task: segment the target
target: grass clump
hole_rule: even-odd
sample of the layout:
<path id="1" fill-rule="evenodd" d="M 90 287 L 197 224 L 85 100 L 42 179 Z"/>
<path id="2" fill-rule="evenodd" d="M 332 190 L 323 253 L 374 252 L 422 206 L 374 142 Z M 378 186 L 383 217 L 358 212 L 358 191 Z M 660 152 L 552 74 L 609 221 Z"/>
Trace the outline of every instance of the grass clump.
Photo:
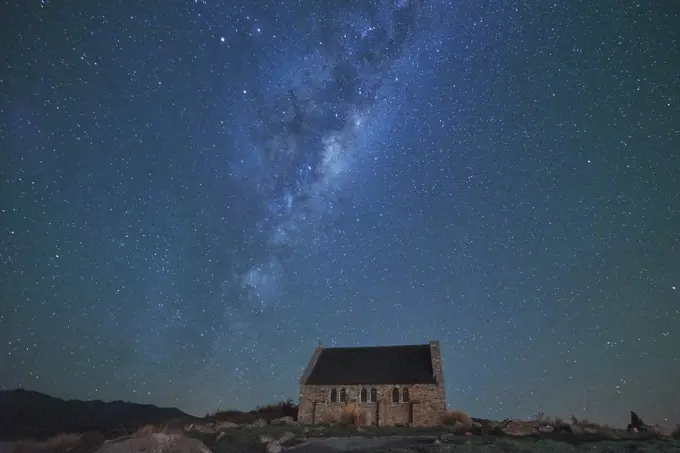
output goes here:
<path id="1" fill-rule="evenodd" d="M 363 417 L 361 412 L 358 407 L 354 404 L 346 404 L 341 410 L 339 417 L 339 423 L 346 426 L 353 425 L 357 426 L 361 424 Z"/>
<path id="2" fill-rule="evenodd" d="M 141 437 L 160 433 L 164 433 L 166 434 L 172 431 L 182 431 L 178 429 L 171 429 L 169 423 L 164 425 L 155 425 L 151 424 L 145 425 L 139 428 L 133 435 L 136 437 Z"/>
<path id="3" fill-rule="evenodd" d="M 452 426 L 459 423 L 468 429 L 471 429 L 473 425 L 473 422 L 470 416 L 464 411 L 456 409 L 453 409 L 444 414 L 441 419 L 441 422 L 443 425 Z"/>
<path id="4" fill-rule="evenodd" d="M 83 446 L 83 437 L 81 434 L 73 433 L 62 433 L 55 436 L 51 437 L 44 441 L 40 442 L 32 440 L 24 440 L 16 442 L 13 447 L 12 453 L 35 453 L 42 452 L 57 453 L 74 451 Z"/>

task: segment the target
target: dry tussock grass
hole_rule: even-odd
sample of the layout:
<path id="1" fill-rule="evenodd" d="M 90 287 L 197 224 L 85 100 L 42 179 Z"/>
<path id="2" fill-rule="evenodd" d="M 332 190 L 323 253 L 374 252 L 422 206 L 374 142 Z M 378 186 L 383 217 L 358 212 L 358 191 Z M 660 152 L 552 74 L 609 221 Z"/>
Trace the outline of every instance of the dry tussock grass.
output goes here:
<path id="1" fill-rule="evenodd" d="M 81 434 L 71 433 L 63 433 L 46 440 L 44 443 L 45 446 L 51 449 L 67 449 L 72 448 L 80 444 L 83 440 Z"/>
<path id="2" fill-rule="evenodd" d="M 579 419 L 575 416 L 573 414 L 570 418 L 571 424 L 576 425 L 581 427 L 597 429 L 611 429 L 611 427 L 592 422 L 586 419 Z"/>
<path id="3" fill-rule="evenodd" d="M 39 452 L 41 448 L 41 443 L 34 440 L 21 440 L 14 443 L 12 447 L 11 453 L 32 453 Z"/>
<path id="4" fill-rule="evenodd" d="M 357 425 L 361 424 L 362 414 L 358 407 L 354 404 L 348 404 L 342 407 L 340 414 L 339 419 L 340 424 L 345 425 Z"/>
<path id="5" fill-rule="evenodd" d="M 464 411 L 456 409 L 452 409 L 442 416 L 441 423 L 445 425 L 455 425 L 457 421 L 468 429 L 472 429 L 472 420 L 468 414 Z"/>
<path id="6" fill-rule="evenodd" d="M 162 428 L 160 428 L 154 425 L 149 424 L 139 428 L 134 434 L 135 437 L 138 437 L 147 436 L 155 433 L 162 432 Z"/>
<path id="7" fill-rule="evenodd" d="M 11 453 L 45 453 L 66 452 L 75 449 L 83 444 L 83 438 L 81 434 L 71 433 L 61 433 L 42 442 L 40 442 L 33 440 L 24 440 L 16 442 L 13 446 Z"/>
<path id="8" fill-rule="evenodd" d="M 153 434 L 162 433 L 167 434 L 175 432 L 175 433 L 183 431 L 180 429 L 171 429 L 170 426 L 171 421 L 164 425 L 156 425 L 150 424 L 143 426 L 137 430 L 134 434 L 135 437 L 140 437 L 147 436 Z"/>
<path id="9" fill-rule="evenodd" d="M 546 415 L 544 412 L 540 412 L 535 415 L 533 422 L 534 421 L 539 424 L 546 425 L 554 426 L 555 427 L 564 425 L 564 422 L 562 418 L 556 416 L 556 417 Z"/>

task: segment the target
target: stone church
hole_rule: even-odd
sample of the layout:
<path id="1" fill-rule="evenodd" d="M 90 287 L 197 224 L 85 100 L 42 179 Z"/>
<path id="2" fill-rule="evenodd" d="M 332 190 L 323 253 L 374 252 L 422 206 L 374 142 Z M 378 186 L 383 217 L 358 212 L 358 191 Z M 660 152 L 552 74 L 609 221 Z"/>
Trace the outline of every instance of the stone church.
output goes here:
<path id="1" fill-rule="evenodd" d="M 344 405 L 352 404 L 361 414 L 360 420 L 368 425 L 388 426 L 394 425 L 429 426 L 439 425 L 441 417 L 446 411 L 445 387 L 439 341 L 432 341 L 428 344 L 372 347 L 339 347 L 325 348 L 320 345 L 315 350 L 309 363 L 300 380 L 300 399 L 298 421 L 304 424 L 332 423 L 338 421 Z"/>

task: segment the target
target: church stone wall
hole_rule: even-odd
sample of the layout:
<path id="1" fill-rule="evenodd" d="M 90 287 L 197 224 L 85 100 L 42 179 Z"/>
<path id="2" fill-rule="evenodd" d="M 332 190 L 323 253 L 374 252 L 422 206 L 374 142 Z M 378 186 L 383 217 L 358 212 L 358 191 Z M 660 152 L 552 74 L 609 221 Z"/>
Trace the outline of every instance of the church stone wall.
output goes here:
<path id="1" fill-rule="evenodd" d="M 347 404 L 354 405 L 359 410 L 361 423 L 368 425 L 390 426 L 394 425 L 435 426 L 440 423 L 441 417 L 446 410 L 445 396 L 442 388 L 434 384 L 416 384 L 404 386 L 381 385 L 371 386 L 322 386 L 302 385 L 300 393 L 300 406 L 298 416 L 298 421 L 303 424 L 330 424 L 339 422 L 343 408 Z M 366 387 L 368 394 L 373 387 L 377 390 L 377 402 L 360 402 L 360 390 Z M 345 389 L 347 397 L 345 403 L 329 401 L 332 388 L 339 392 L 341 388 Z M 392 396 L 394 387 L 399 388 L 400 402 L 393 402 Z M 401 401 L 404 387 L 408 389 L 410 401 L 406 402 Z"/>

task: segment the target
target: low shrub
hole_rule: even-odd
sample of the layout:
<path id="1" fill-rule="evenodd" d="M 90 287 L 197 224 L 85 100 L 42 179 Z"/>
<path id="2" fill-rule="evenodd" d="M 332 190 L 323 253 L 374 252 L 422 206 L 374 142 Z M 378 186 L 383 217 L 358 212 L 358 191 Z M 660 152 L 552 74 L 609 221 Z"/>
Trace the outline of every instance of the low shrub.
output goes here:
<path id="1" fill-rule="evenodd" d="M 441 417 L 441 424 L 451 426 L 456 424 L 456 422 L 462 424 L 465 428 L 470 429 L 472 428 L 472 420 L 469 415 L 465 412 L 461 410 L 454 409 L 449 411 Z"/>
<path id="2" fill-rule="evenodd" d="M 159 426 L 150 424 L 140 427 L 134 434 L 134 436 L 139 437 L 147 436 L 152 434 L 159 433 L 165 433 L 168 431 L 167 426 Z"/>
<path id="3" fill-rule="evenodd" d="M 254 423 L 257 419 L 263 419 L 269 423 L 273 420 L 284 417 L 291 417 L 296 420 L 298 415 L 298 406 L 290 399 L 278 403 L 260 406 L 253 410 L 247 412 L 236 410 L 219 410 L 212 414 L 208 414 L 204 418 L 209 421 L 222 422 L 231 422 L 241 425 Z"/>
<path id="4" fill-rule="evenodd" d="M 50 438 L 43 442 L 44 446 L 51 450 L 69 450 L 82 443 L 83 438 L 81 434 L 69 433 L 63 433 L 56 436 Z"/>
<path id="5" fill-rule="evenodd" d="M 340 413 L 339 420 L 340 424 L 347 426 L 348 425 L 358 425 L 360 421 L 361 414 L 358 408 L 353 404 L 348 404 L 343 406 Z"/>
<path id="6" fill-rule="evenodd" d="M 257 407 L 254 412 L 260 414 L 262 419 L 263 418 L 269 422 L 273 419 L 285 417 L 292 417 L 293 419 L 297 419 L 299 406 L 290 399 L 276 403 L 264 406 Z"/>

